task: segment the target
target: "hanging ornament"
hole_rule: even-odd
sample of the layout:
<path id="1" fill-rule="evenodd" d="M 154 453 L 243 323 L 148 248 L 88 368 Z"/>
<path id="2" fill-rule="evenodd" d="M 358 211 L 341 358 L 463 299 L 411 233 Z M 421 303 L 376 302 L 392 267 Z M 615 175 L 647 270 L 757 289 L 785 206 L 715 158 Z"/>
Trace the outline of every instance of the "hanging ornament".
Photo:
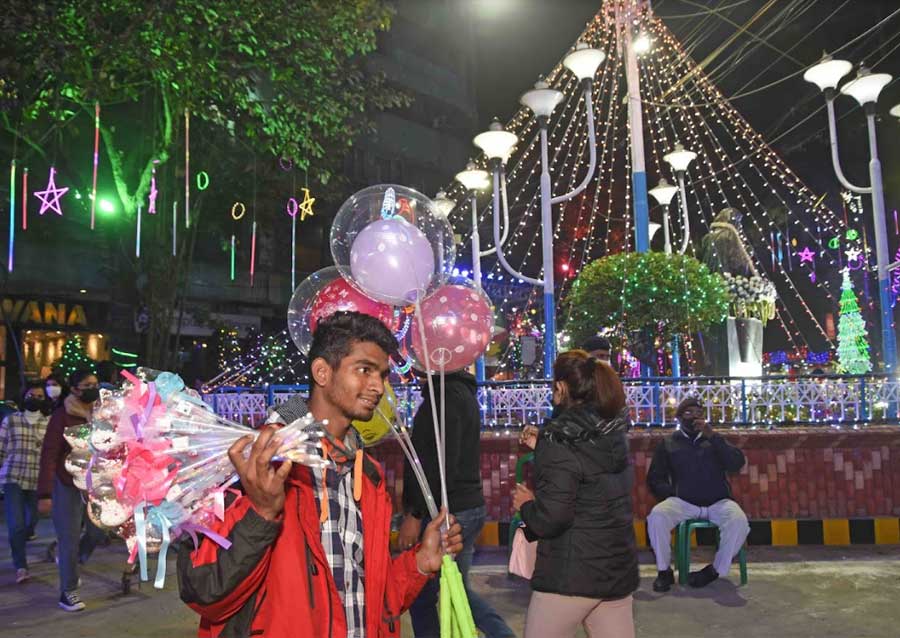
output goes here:
<path id="1" fill-rule="evenodd" d="M 233 281 L 235 280 L 235 263 L 236 241 L 235 234 L 232 233 L 231 237 L 230 246 L 230 280 Z"/>
<path id="2" fill-rule="evenodd" d="M 95 130 L 94 141 L 93 164 L 91 204 L 91 230 L 95 229 L 95 219 L 97 195 L 97 180 L 99 160 L 99 135 L 100 131 L 99 126 L 100 107 L 99 102 L 95 102 Z"/>
<path id="3" fill-rule="evenodd" d="M 185 208 L 184 212 L 185 218 L 185 229 L 189 228 L 190 222 L 190 178 L 189 129 L 190 113 L 187 107 L 184 112 L 185 126 L 185 183 L 184 187 L 185 195 Z"/>
<path id="4" fill-rule="evenodd" d="M 252 222 L 251 245 L 251 251 L 250 274 L 250 286 L 253 287 L 254 281 L 255 269 L 256 241 L 257 223 L 255 220 Z"/>
<path id="5" fill-rule="evenodd" d="M 231 209 L 231 215 L 233 220 L 238 221 L 243 218 L 246 212 L 246 206 L 241 202 L 235 202 Z"/>
<path id="6" fill-rule="evenodd" d="M 10 274 L 13 270 L 14 256 L 14 242 L 15 220 L 15 190 L 16 168 L 16 159 L 11 160 L 10 173 L 10 228 L 8 248 L 8 271 Z"/>
<path id="7" fill-rule="evenodd" d="M 22 230 L 27 230 L 27 210 L 28 188 L 28 174 L 29 170 L 26 166 L 23 170 L 22 181 Z"/>
<path id="8" fill-rule="evenodd" d="M 197 189 L 202 191 L 206 190 L 209 186 L 210 180 L 208 173 L 205 171 L 200 171 L 197 175 L 196 179 Z"/>
<path id="9" fill-rule="evenodd" d="M 307 216 L 314 216 L 313 205 L 316 199 L 311 196 L 308 188 L 302 188 L 304 195 L 304 200 L 299 204 L 300 222 L 304 221 Z"/>
<path id="10" fill-rule="evenodd" d="M 153 165 L 151 173 L 151 180 L 148 204 L 148 214 L 156 214 L 156 202 L 158 194 L 156 179 L 156 164 L 158 164 L 159 160 L 153 160 Z"/>
<path id="11" fill-rule="evenodd" d="M 801 251 L 797 253 L 797 254 L 800 259 L 800 263 L 802 264 L 806 262 L 814 263 L 814 259 L 815 253 L 807 246 Z"/>
<path id="12" fill-rule="evenodd" d="M 172 214 L 172 256 L 175 257 L 177 252 L 177 220 L 178 216 L 177 205 L 177 200 L 173 201 Z"/>
<path id="13" fill-rule="evenodd" d="M 60 198 L 70 189 L 67 187 L 61 188 L 57 188 L 55 184 L 55 175 L 56 171 L 55 167 L 51 167 L 47 187 L 44 191 L 35 191 L 34 194 L 42 203 L 39 211 L 39 215 L 43 215 L 48 209 L 61 216 L 63 215 L 60 205 Z"/>
<path id="14" fill-rule="evenodd" d="M 136 243 L 135 252 L 136 258 L 140 258 L 141 242 L 141 227 L 142 207 L 142 203 L 138 203 L 137 209 L 136 220 Z"/>

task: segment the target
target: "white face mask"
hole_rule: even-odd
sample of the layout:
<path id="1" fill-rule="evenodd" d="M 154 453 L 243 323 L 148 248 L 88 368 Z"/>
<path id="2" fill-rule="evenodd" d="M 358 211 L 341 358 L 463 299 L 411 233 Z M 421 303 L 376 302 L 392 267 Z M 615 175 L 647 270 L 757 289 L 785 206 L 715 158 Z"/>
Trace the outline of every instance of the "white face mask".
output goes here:
<path id="1" fill-rule="evenodd" d="M 60 395 L 62 391 L 61 386 L 46 386 L 46 393 L 51 399 L 56 400 Z"/>

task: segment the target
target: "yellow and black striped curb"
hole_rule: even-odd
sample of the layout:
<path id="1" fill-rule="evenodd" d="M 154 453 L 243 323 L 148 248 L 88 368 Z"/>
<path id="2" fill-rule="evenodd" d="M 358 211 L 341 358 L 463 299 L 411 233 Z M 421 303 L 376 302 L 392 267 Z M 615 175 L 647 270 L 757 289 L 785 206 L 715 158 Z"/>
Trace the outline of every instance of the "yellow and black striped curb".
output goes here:
<path id="1" fill-rule="evenodd" d="M 748 539 L 748 545 L 790 546 L 805 545 L 881 545 L 900 544 L 900 517 L 879 517 L 875 518 L 795 519 L 750 520 L 751 530 Z M 487 522 L 475 544 L 482 546 L 507 546 L 509 541 L 509 522 Z M 715 544 L 715 529 L 700 529 L 692 534 L 692 546 Z M 637 544 L 641 548 L 649 547 L 646 522 L 641 520 L 633 522 Z"/>

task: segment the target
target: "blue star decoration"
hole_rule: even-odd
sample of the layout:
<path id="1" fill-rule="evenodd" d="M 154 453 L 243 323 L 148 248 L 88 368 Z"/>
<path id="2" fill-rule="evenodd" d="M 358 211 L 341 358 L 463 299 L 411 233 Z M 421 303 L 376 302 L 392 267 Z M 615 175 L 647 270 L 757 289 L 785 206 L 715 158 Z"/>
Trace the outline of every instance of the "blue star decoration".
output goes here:
<path id="1" fill-rule="evenodd" d="M 36 191 L 33 193 L 42 203 L 39 211 L 39 215 L 43 215 L 47 210 L 51 210 L 62 217 L 63 214 L 60 205 L 60 199 L 69 189 L 68 187 L 62 188 L 57 188 L 55 184 L 55 168 L 51 166 L 47 188 L 43 191 Z"/>

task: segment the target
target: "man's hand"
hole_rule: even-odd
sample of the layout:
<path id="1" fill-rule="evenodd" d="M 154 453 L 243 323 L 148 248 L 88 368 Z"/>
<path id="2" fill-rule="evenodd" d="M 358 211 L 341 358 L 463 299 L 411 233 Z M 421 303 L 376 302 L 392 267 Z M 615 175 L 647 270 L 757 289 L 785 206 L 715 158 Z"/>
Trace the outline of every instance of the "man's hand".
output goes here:
<path id="1" fill-rule="evenodd" d="M 413 547 L 418 541 L 421 531 L 421 519 L 416 518 L 411 514 L 407 514 L 404 519 L 399 529 L 398 540 L 398 544 L 399 548 L 404 550 Z"/>
<path id="2" fill-rule="evenodd" d="M 283 510 L 285 498 L 285 489 L 284 484 L 293 464 L 286 459 L 277 470 L 271 465 L 271 459 L 280 446 L 280 440 L 274 437 L 277 428 L 268 426 L 260 434 L 254 443 L 252 435 L 242 437 L 229 448 L 228 455 L 239 476 L 244 490 L 258 514 L 268 520 L 275 520 Z M 249 456 L 246 460 L 243 453 L 247 446 L 253 444 Z"/>
<path id="3" fill-rule="evenodd" d="M 539 429 L 535 426 L 529 425 L 524 427 L 520 434 L 519 441 L 520 445 L 523 445 L 533 450 L 535 449 L 539 432 Z"/>
<path id="4" fill-rule="evenodd" d="M 38 502 L 38 510 L 39 514 L 44 515 L 50 515 L 52 511 L 52 498 L 41 498 Z"/>
<path id="5" fill-rule="evenodd" d="M 709 439 L 714 435 L 714 431 L 710 423 L 709 423 L 702 417 L 695 420 L 695 427 L 705 438 Z"/>
<path id="6" fill-rule="evenodd" d="M 443 554 L 455 555 L 462 550 L 462 529 L 459 523 L 451 515 L 448 533 L 441 534 L 441 527 L 448 514 L 446 508 L 442 508 L 439 516 L 428 524 L 423 534 L 420 547 L 416 554 L 416 560 L 419 571 L 424 574 L 431 574 L 437 572 L 441 567 Z"/>
<path id="7" fill-rule="evenodd" d="M 513 505 L 514 511 L 519 511 L 524 503 L 534 500 L 534 493 L 524 485 L 517 483 L 514 490 L 513 497 Z"/>

